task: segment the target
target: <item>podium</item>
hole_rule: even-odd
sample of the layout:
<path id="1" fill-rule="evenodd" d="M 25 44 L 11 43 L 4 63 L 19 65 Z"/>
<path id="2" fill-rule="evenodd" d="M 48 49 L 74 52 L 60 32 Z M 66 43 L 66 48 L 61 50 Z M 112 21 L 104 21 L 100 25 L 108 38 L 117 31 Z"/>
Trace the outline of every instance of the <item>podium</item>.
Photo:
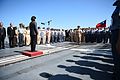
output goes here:
<path id="1" fill-rule="evenodd" d="M 38 51 L 32 52 L 29 50 L 25 50 L 27 51 L 22 52 L 23 55 L 31 57 L 39 56 L 43 54 L 43 51 Z"/>

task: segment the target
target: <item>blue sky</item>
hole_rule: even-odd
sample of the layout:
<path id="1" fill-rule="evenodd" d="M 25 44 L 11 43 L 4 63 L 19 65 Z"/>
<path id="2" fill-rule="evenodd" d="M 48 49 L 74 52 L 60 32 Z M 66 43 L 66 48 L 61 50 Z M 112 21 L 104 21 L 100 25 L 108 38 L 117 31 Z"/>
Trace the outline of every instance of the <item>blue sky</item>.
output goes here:
<path id="1" fill-rule="evenodd" d="M 43 27 L 40 23 L 43 22 L 47 23 L 47 21 L 52 20 L 50 27 L 55 28 L 66 28 L 64 29 L 76 28 L 77 25 L 79 25 L 82 27 L 95 27 L 97 23 L 98 23 L 106 19 L 107 19 L 107 26 L 109 26 L 111 22 L 111 16 L 115 8 L 116 7 L 112 6 L 115 0 L 0 0 L 0 22 L 1 20 L 4 24 L 4 27 L 8 27 L 10 22 L 12 22 L 14 26 L 18 26 L 21 22 L 25 24 L 27 26 L 29 25 L 31 16 L 35 15 L 37 17 L 36 21 L 37 21 L 38 26 Z M 48 27 L 47 24 L 44 26 Z"/>

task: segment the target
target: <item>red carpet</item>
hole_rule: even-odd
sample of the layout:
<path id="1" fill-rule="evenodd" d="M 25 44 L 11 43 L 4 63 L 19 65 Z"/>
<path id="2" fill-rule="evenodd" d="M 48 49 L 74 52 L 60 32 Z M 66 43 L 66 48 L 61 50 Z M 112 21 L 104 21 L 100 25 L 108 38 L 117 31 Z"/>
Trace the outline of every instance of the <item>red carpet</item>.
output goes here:
<path id="1" fill-rule="evenodd" d="M 30 57 L 42 55 L 43 53 L 43 51 L 38 51 L 32 52 L 27 50 L 22 53 L 22 54 Z"/>

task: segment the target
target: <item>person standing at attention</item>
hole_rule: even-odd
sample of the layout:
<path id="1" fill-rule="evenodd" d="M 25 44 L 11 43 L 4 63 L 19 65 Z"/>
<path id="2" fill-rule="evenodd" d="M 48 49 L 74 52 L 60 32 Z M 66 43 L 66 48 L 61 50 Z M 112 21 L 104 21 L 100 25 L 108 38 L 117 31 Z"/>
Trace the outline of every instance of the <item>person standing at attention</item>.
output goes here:
<path id="1" fill-rule="evenodd" d="M 112 24 L 110 28 L 112 34 L 111 37 L 112 43 L 111 41 L 112 47 L 112 52 L 114 64 L 114 74 L 113 72 L 114 78 L 113 76 L 114 80 L 120 80 L 120 0 L 118 0 L 112 5 L 115 6 L 116 6 L 116 8 L 113 13 L 111 17 L 112 17 Z"/>
<path id="2" fill-rule="evenodd" d="M 4 23 L 0 22 L 0 49 L 5 49 L 4 41 L 5 41 L 6 34 L 6 30 L 3 26 L 3 24 Z"/>
<path id="3" fill-rule="evenodd" d="M 11 48 L 15 47 L 13 46 L 14 42 L 14 31 L 12 23 L 10 23 L 10 25 L 7 29 L 7 33 L 9 40 L 9 44 L 10 48 Z"/>
<path id="4" fill-rule="evenodd" d="M 38 32 L 37 29 L 37 24 L 35 20 L 36 18 L 37 17 L 33 16 L 31 17 L 31 21 L 29 25 L 30 32 L 31 42 L 31 52 L 34 52 L 36 47 L 37 39 Z"/>

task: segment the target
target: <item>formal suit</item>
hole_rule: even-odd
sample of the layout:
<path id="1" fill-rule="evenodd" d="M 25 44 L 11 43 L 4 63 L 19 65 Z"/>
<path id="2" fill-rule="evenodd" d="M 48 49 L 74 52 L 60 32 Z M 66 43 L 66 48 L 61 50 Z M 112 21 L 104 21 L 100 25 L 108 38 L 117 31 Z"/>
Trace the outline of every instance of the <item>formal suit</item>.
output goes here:
<path id="1" fill-rule="evenodd" d="M 37 23 L 34 21 L 32 21 L 29 26 L 30 30 L 31 43 L 31 50 L 32 52 L 35 51 L 37 40 L 38 31 L 37 30 Z"/>
<path id="2" fill-rule="evenodd" d="M 120 53 L 117 49 L 117 45 L 119 45 L 118 42 L 119 40 L 120 42 L 119 38 L 120 34 L 119 36 L 120 30 L 120 4 L 118 8 L 117 6 L 113 13 L 111 17 L 112 17 L 112 23 L 110 28 L 111 32 L 111 39 L 112 53 L 113 57 L 114 69 L 114 75 L 115 79 L 113 80 L 120 80 L 120 54 L 118 53 Z"/>
<path id="3" fill-rule="evenodd" d="M 4 42 L 6 35 L 6 31 L 4 27 L 0 28 L 0 50 L 1 48 L 4 49 L 5 47 Z"/>
<path id="4" fill-rule="evenodd" d="M 9 46 L 12 47 L 13 47 L 14 41 L 14 31 L 13 27 L 8 27 L 7 29 L 7 33 L 9 40 Z"/>

